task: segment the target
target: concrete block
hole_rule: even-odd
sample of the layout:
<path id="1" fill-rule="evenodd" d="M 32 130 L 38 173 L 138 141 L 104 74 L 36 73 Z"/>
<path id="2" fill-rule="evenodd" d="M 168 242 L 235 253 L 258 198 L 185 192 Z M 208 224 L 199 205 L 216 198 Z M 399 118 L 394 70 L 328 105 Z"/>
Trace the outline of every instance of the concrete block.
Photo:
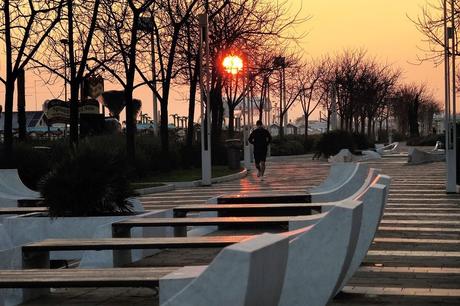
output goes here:
<path id="1" fill-rule="evenodd" d="M 165 306 L 193 305 L 246 306 L 274 306 L 278 304 L 286 266 L 288 245 L 288 238 L 275 234 L 264 234 L 255 236 L 236 244 L 224 248 L 207 268 L 196 278 L 175 295 L 160 305 Z M 168 278 L 167 276 L 164 280 L 160 280 L 160 293 L 165 282 Z"/>
<path id="2" fill-rule="evenodd" d="M 422 151 L 416 148 L 409 148 L 408 157 L 408 164 L 418 164 L 434 162 L 441 161 L 445 161 L 445 152 L 441 151 L 440 153 L 430 153 Z"/>
<path id="3" fill-rule="evenodd" d="M 363 204 L 359 201 L 348 200 L 339 203 L 312 226 L 302 229 L 303 233 L 294 232 L 295 236 L 290 242 L 288 260 L 281 298 L 279 305 L 287 306 L 296 305 L 324 306 L 333 294 L 335 288 L 342 278 L 351 260 L 359 233 Z M 290 224 L 290 230 L 298 227 L 293 227 Z"/>

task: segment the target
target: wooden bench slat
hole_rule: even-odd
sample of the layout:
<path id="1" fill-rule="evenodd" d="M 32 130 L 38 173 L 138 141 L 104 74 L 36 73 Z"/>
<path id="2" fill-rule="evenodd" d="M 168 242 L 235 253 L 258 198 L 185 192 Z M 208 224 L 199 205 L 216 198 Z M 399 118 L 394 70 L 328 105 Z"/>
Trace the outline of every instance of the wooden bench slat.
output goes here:
<path id="1" fill-rule="evenodd" d="M 58 288 L 73 287 L 150 287 L 157 286 L 160 278 L 178 269 L 180 267 L 160 267 L 156 268 L 119 268 L 97 269 L 58 269 L 54 270 L 42 269 L 14 270 L 0 270 L 0 288 L 41 288 L 54 287 Z"/>
<path id="2" fill-rule="evenodd" d="M 321 211 L 326 204 L 320 205 L 321 204 L 281 203 L 274 204 L 268 203 L 261 203 L 259 204 L 208 204 L 186 205 L 175 207 L 173 209 L 175 217 L 185 217 L 186 214 L 190 212 L 200 212 L 213 211 L 225 214 L 225 216 L 234 215 L 245 214 L 245 216 L 255 216 L 265 215 L 272 216 L 289 214 L 292 215 L 302 215 L 311 214 L 313 210 Z"/>
<path id="3" fill-rule="evenodd" d="M 0 210 L 0 215 L 3 214 L 22 214 L 36 212 L 48 212 L 48 208 L 46 207 L 1 207 Z"/>
<path id="4" fill-rule="evenodd" d="M 311 203 L 311 195 L 307 193 L 301 194 L 274 194 L 270 193 L 268 194 L 248 194 L 226 195 L 222 195 L 217 198 L 217 202 L 221 204 L 231 204 L 254 203 L 278 203 L 282 202 L 299 203 Z"/>
<path id="5" fill-rule="evenodd" d="M 113 223 L 113 226 L 130 227 L 138 227 L 175 226 L 211 225 L 238 225 L 263 224 L 267 225 L 286 224 L 295 217 L 289 216 L 275 217 L 222 217 L 200 218 L 134 218 Z"/>
<path id="6" fill-rule="evenodd" d="M 250 210 L 257 209 L 261 210 L 284 209 L 309 209 L 307 210 L 316 209 L 320 209 L 329 203 L 314 204 L 308 203 L 260 203 L 254 204 L 205 204 L 189 205 L 177 206 L 172 209 L 175 211 L 208 211 L 231 210 Z"/>
<path id="7" fill-rule="evenodd" d="M 96 250 L 119 249 L 141 249 L 150 248 L 155 249 L 170 248 L 207 247 L 205 248 L 220 247 L 224 247 L 241 241 L 252 236 L 205 236 L 203 237 L 173 237 L 169 238 L 165 237 L 141 238 L 114 238 L 92 239 L 49 239 L 34 243 L 29 244 L 22 247 L 24 252 L 37 251 L 54 251 L 77 250 Z"/>

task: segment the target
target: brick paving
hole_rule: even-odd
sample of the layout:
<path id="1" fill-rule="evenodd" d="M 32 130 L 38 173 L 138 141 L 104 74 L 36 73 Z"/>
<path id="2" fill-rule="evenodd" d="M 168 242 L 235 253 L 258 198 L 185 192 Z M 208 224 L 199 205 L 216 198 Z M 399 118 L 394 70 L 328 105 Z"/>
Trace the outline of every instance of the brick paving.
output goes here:
<path id="1" fill-rule="evenodd" d="M 406 165 L 406 157 L 391 157 L 368 163 L 372 166 L 382 169 L 383 173 L 390 175 L 393 179 L 386 211 L 375 240 L 361 268 L 341 294 L 328 304 L 332 306 L 345 305 L 418 305 L 422 306 L 441 305 L 460 305 L 460 196 L 444 194 L 445 176 L 445 164 L 440 162 L 415 166 Z M 317 185 L 327 176 L 329 165 L 321 161 L 312 161 L 308 155 L 298 157 L 273 158 L 269 161 L 266 181 L 261 182 L 253 173 L 241 180 L 214 185 L 210 187 L 184 188 L 164 193 L 145 196 L 140 199 L 147 209 L 169 208 L 178 205 L 203 203 L 208 198 L 228 192 L 256 192 L 270 191 L 286 193 L 299 193 L 309 187 Z M 157 298 L 153 297 L 154 291 L 150 289 L 128 289 L 73 289 L 57 290 L 49 296 L 23 304 L 26 305 L 118 305 L 158 305 Z M 219 249 L 205 250 L 166 250 L 133 265 L 164 266 L 182 264 L 206 264 L 218 253 Z"/>

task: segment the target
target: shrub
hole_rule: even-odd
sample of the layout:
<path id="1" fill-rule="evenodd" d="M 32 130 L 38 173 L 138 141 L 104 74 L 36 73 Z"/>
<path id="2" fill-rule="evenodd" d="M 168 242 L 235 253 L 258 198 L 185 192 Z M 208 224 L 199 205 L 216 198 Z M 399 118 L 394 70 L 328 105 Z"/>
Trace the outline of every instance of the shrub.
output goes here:
<path id="1" fill-rule="evenodd" d="M 442 134 L 435 134 L 431 135 L 418 137 L 407 139 L 407 145 L 412 146 L 433 146 L 435 145 L 437 141 L 445 142 L 445 136 Z"/>
<path id="2" fill-rule="evenodd" d="M 371 142 L 367 136 L 360 133 L 353 133 L 352 136 L 353 141 L 355 149 L 360 150 L 365 150 L 369 148 L 374 147 L 374 143 L 372 141 Z"/>
<path id="3" fill-rule="evenodd" d="M 275 156 L 279 156 L 296 155 L 305 154 L 304 140 L 303 136 L 299 135 L 287 135 L 282 139 L 279 137 L 274 137 L 272 141 L 271 148 L 271 155 Z"/>
<path id="4" fill-rule="evenodd" d="M 355 146 L 352 135 L 348 132 L 340 130 L 336 130 L 323 134 L 319 140 L 316 147 L 316 151 L 327 157 L 335 155 L 342 149 L 348 149 L 354 152 Z"/>
<path id="5" fill-rule="evenodd" d="M 121 212 L 129 212 L 132 207 L 127 198 L 135 195 L 127 179 L 128 169 L 123 154 L 116 150 L 103 150 L 87 143 L 81 143 L 77 150 L 69 150 L 67 155 L 40 181 L 39 188 L 44 199 L 44 204 L 49 207 L 49 212 L 51 217 L 68 216 L 88 216 L 110 214 Z"/>
<path id="6" fill-rule="evenodd" d="M 407 138 L 406 136 L 398 131 L 394 130 L 392 130 L 392 137 L 393 141 L 398 142 L 406 140 Z"/>
<path id="7" fill-rule="evenodd" d="M 24 184 L 33 189 L 37 189 L 37 182 L 46 174 L 51 170 L 53 150 L 44 148 L 40 149 L 35 148 L 31 145 L 24 143 L 15 143 L 13 147 L 12 161 L 7 164 L 6 159 L 2 156 L 4 152 L 2 147 L 0 150 L 0 168 L 6 169 L 9 168 L 14 168 L 18 169 L 19 174 Z"/>

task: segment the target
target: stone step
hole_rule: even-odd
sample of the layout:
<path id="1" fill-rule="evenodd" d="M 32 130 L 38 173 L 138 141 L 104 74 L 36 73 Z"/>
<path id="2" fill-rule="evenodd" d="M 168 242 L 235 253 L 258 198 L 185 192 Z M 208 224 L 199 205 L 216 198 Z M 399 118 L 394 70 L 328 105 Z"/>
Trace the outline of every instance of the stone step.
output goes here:
<path id="1" fill-rule="evenodd" d="M 411 238 L 389 237 L 379 237 L 375 238 L 370 250 L 382 250 L 386 251 L 391 250 L 406 251 L 436 251 L 459 252 L 460 250 L 460 240 L 456 239 L 431 239 Z"/>
<path id="2" fill-rule="evenodd" d="M 384 219 L 403 220 L 431 220 L 433 219 L 442 221 L 449 220 L 459 220 L 460 216 L 460 214 L 450 213 L 429 213 L 425 212 L 421 213 L 401 213 L 385 212 L 383 216 Z"/>

